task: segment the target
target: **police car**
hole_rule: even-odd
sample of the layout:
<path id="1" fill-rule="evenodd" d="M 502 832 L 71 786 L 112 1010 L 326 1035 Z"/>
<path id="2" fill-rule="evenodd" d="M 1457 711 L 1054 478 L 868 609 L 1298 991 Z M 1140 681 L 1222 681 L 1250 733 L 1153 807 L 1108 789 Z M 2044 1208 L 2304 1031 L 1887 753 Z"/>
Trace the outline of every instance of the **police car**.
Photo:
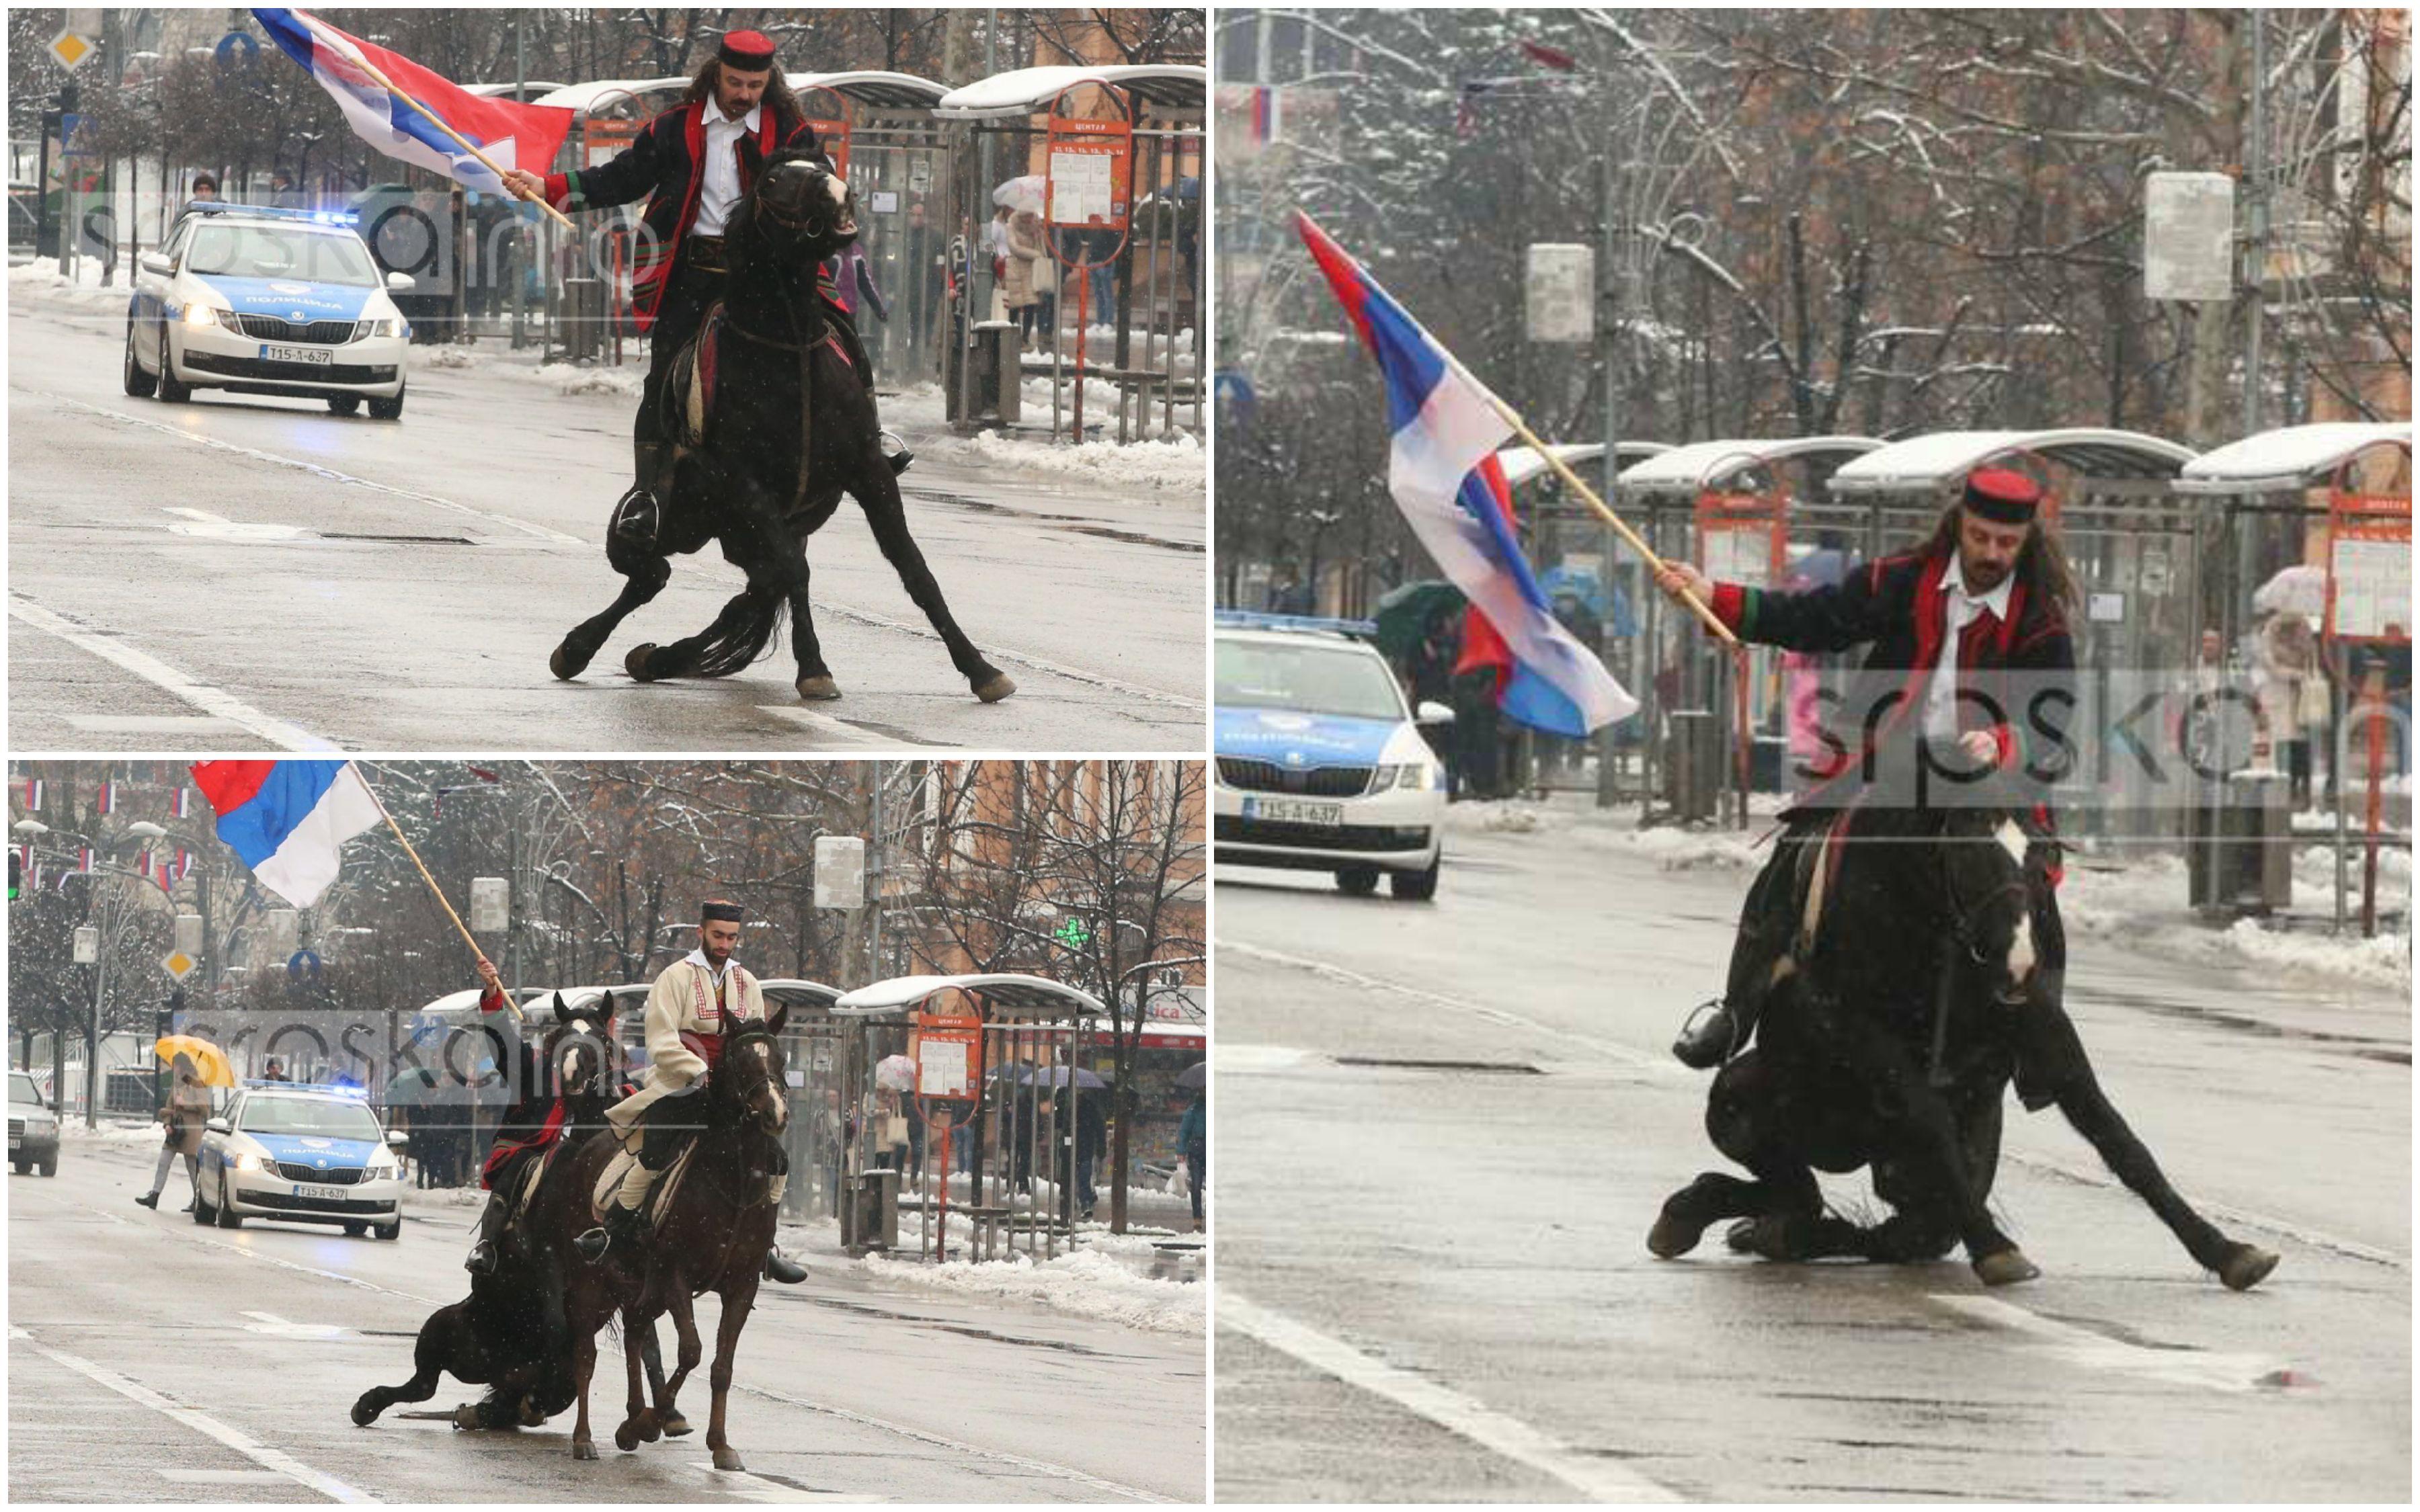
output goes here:
<path id="1" fill-rule="evenodd" d="M 1442 767 L 1422 731 L 1451 722 L 1451 711 L 1433 702 L 1412 711 L 1384 657 L 1362 639 L 1367 624 L 1221 611 L 1215 631 L 1215 859 L 1219 863 L 1332 872 L 1342 891 L 1367 895 L 1385 873 L 1397 899 L 1433 898 L 1438 881 L 1446 794 Z"/>
<path id="2" fill-rule="evenodd" d="M 195 1223 L 235 1228 L 247 1217 L 342 1226 L 349 1234 L 392 1240 L 399 1237 L 402 1183 L 396 1149 L 409 1136 L 384 1131 L 359 1091 L 278 1082 L 252 1082 L 240 1088 L 225 1112 L 206 1121 L 194 1213 Z"/>
<path id="3" fill-rule="evenodd" d="M 404 405 L 409 327 L 388 292 L 413 286 L 407 273 L 380 274 L 349 213 L 196 201 L 186 207 L 161 250 L 139 256 L 128 315 L 123 378 L 127 394 L 181 404 L 198 388 L 322 399 L 335 414 L 351 415 L 366 401 L 373 419 L 399 419 Z"/>

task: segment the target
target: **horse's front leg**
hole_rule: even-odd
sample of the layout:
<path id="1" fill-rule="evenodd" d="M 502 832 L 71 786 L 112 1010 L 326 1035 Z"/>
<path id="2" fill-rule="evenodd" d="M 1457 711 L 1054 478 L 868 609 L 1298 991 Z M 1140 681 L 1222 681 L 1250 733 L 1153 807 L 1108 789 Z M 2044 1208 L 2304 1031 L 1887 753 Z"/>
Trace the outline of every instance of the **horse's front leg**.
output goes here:
<path id="1" fill-rule="evenodd" d="M 574 1376 L 577 1394 L 577 1415 L 572 1440 L 572 1457 L 578 1460 L 594 1460 L 599 1457 L 592 1440 L 590 1421 L 590 1392 L 597 1358 L 597 1350 L 594 1329 L 574 1329 Z"/>
<path id="2" fill-rule="evenodd" d="M 876 455 L 870 466 L 861 467 L 861 490 L 852 489 L 865 513 L 876 540 L 909 594 L 944 642 L 954 667 L 969 682 L 976 696 L 985 702 L 999 702 L 1016 691 L 1016 684 L 981 656 L 951 615 L 934 577 L 908 528 L 902 496 L 887 462 Z"/>
<path id="3" fill-rule="evenodd" d="M 727 1471 L 743 1471 L 745 1463 L 728 1442 L 726 1414 L 729 1391 L 734 1376 L 737 1345 L 752 1307 L 756 1286 L 756 1273 L 752 1272 L 722 1292 L 722 1308 L 719 1324 L 717 1351 L 710 1374 L 712 1399 L 707 1443 L 712 1452 L 715 1469 Z"/>
<path id="4" fill-rule="evenodd" d="M 793 648 L 798 669 L 795 687 L 800 698 L 813 701 L 837 700 L 842 694 L 823 656 L 814 625 L 810 593 L 811 573 L 806 554 L 806 540 L 802 535 L 794 537 L 795 575 L 789 587 L 788 601 L 792 622 Z"/>
<path id="5" fill-rule="evenodd" d="M 668 581 L 671 569 L 668 558 L 658 554 L 635 555 L 620 560 L 609 547 L 609 559 L 626 578 L 621 591 L 607 609 L 571 630 L 550 657 L 550 671 L 560 679 L 570 680 L 584 671 L 598 649 L 627 616 L 657 596 Z"/>
<path id="6" fill-rule="evenodd" d="M 685 1417 L 671 1406 L 660 1352 L 656 1322 L 652 1320 L 641 1336 L 642 1351 L 659 1425 L 663 1434 L 668 1437 L 686 1436 L 691 1429 Z"/>
<path id="7" fill-rule="evenodd" d="M 690 1430 L 689 1425 L 676 1407 L 677 1392 L 703 1359 L 703 1343 L 695 1323 L 693 1304 L 685 1280 L 675 1277 L 676 1285 L 670 1286 L 667 1292 L 679 1347 L 674 1374 L 658 1396 L 658 1411 L 668 1435 L 678 1436 Z"/>
<path id="8" fill-rule="evenodd" d="M 1908 1179 L 1942 1196 L 1978 1277 L 1990 1287 L 2033 1280 L 2040 1272 L 1992 1218 L 1970 1167 L 1970 1150 L 1949 1101 L 1931 1083 L 1925 1069 L 1906 1048 L 1863 1020 L 1843 1015 L 1833 1022 L 1850 1036 L 1851 1061 L 1864 1069 L 1864 1084 L 1872 1090 L 1876 1114 L 1888 1128 L 1899 1157 L 1913 1164 Z"/>
<path id="9" fill-rule="evenodd" d="M 648 1401 L 643 1341 L 652 1336 L 653 1319 L 640 1319 L 626 1309 L 623 1319 L 623 1328 L 627 1380 L 626 1419 L 615 1431 L 616 1447 L 628 1453 L 659 1436 Z"/>

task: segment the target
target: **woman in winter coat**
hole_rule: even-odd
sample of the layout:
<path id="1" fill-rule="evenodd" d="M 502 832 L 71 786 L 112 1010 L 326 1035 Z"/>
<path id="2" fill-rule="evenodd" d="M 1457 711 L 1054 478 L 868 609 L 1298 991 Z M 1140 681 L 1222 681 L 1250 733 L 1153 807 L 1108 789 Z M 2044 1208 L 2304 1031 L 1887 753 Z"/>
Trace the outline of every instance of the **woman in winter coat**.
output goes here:
<path id="1" fill-rule="evenodd" d="M 1018 322 L 1021 335 L 1029 339 L 1035 333 L 1042 303 L 1037 274 L 1047 255 L 1046 232 L 1038 216 L 1030 211 L 1018 211 L 1011 216 L 1007 230 L 1005 303 Z"/>
<path id="2" fill-rule="evenodd" d="M 174 1060 L 176 1086 L 158 1116 L 164 1127 L 164 1139 L 150 1192 L 135 1200 L 147 1208 L 156 1208 L 174 1158 L 182 1155 L 190 1184 L 197 1191 L 197 1158 L 210 1105 L 209 1090 L 201 1086 L 190 1058 L 180 1055 Z"/>

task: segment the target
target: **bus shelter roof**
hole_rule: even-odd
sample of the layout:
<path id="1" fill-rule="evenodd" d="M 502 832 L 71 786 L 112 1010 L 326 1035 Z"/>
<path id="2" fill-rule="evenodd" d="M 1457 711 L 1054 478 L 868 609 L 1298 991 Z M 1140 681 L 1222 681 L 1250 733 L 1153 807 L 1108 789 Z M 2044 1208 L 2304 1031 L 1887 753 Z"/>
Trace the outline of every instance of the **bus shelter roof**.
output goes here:
<path id="1" fill-rule="evenodd" d="M 1509 487 L 1516 487 L 1550 471 L 1546 455 L 1525 445 L 1503 448 L 1496 454 Z M 1547 452 L 1569 467 L 1602 458 L 1604 443 L 1564 443 L 1550 446 Z M 1640 440 L 1619 442 L 1618 457 L 1626 460 L 1644 459 L 1670 449 L 1664 443 Z"/>
<path id="2" fill-rule="evenodd" d="M 1693 497 L 1704 489 L 1721 486 L 1740 474 L 1764 465 L 1795 457 L 1830 455 L 1850 458 L 1882 450 L 1886 443 L 1870 438 L 1853 436 L 1821 436 L 1769 439 L 1727 439 L 1694 442 L 1666 450 L 1622 471 L 1619 481 L 1622 491 Z"/>
<path id="3" fill-rule="evenodd" d="M 879 111 L 930 111 L 950 92 L 940 84 L 919 76 L 884 70 L 848 70 L 824 73 L 795 72 L 784 75 L 793 90 L 822 88 Z"/>
<path id="4" fill-rule="evenodd" d="M 1024 1018 L 1105 1015 L 1108 1011 L 1096 996 L 1077 988 L 1030 975 L 1008 973 L 975 973 L 971 974 L 907 976 L 881 980 L 842 995 L 832 1007 L 834 1016 L 866 1018 L 904 1015 L 936 995 L 954 988 L 981 998 L 996 1014 Z"/>
<path id="5" fill-rule="evenodd" d="M 1016 69 L 997 74 L 949 92 L 936 103 L 936 114 L 948 119 L 990 120 L 1025 116 L 1048 111 L 1061 94 L 1078 84 L 1094 81 L 1116 85 L 1167 114 L 1200 118 L 1206 107 L 1207 69 L 1199 65 L 1131 65 L 1078 66 L 1056 65 Z"/>
<path id="6" fill-rule="evenodd" d="M 1857 456 L 1834 472 L 1830 486 L 1835 494 L 1927 492 L 1947 487 L 1979 466 L 2018 454 L 2032 454 L 2101 484 L 2164 489 L 2195 454 L 2179 443 L 2136 432 L 2096 428 L 2059 428 L 2029 431 L 2008 430 L 1939 432 L 1901 440 Z"/>
<path id="7" fill-rule="evenodd" d="M 599 98 L 612 93 L 625 93 L 640 98 L 650 92 L 686 88 L 690 81 L 686 75 L 649 79 L 605 80 L 565 85 L 539 97 L 531 103 L 540 106 L 566 108 L 579 112 L 588 111 Z"/>
<path id="8" fill-rule="evenodd" d="M 2285 427 L 2258 433 L 2217 448 L 2186 463 L 2176 483 L 2177 491 L 2196 494 L 2235 494 L 2293 491 L 2325 483 L 2335 471 L 2360 453 L 2381 445 L 2399 445 L 2408 453 L 2412 444 L 2412 424 L 2409 423 L 2323 423 Z"/>

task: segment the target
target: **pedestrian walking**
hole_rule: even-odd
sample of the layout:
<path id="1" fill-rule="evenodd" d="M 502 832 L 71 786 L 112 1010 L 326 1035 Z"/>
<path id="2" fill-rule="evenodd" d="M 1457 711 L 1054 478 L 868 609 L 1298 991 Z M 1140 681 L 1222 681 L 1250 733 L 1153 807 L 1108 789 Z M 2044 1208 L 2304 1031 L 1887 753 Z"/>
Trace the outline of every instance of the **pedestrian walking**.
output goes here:
<path id="1" fill-rule="evenodd" d="M 1178 1134 L 1179 1144 L 1186 1163 L 1194 1229 L 1199 1232 L 1203 1228 L 1207 1151 L 1206 1134 L 1206 1088 L 1198 1094 L 1180 1121 Z"/>
<path id="2" fill-rule="evenodd" d="M 191 1189 L 197 1192 L 198 1154 L 210 1106 L 209 1090 L 202 1087 L 191 1059 L 180 1054 L 174 1060 L 175 1086 L 158 1116 L 165 1133 L 150 1192 L 135 1199 L 140 1205 L 156 1209 L 173 1161 L 181 1155 Z M 190 1199 L 184 1211 L 193 1211 Z"/>

